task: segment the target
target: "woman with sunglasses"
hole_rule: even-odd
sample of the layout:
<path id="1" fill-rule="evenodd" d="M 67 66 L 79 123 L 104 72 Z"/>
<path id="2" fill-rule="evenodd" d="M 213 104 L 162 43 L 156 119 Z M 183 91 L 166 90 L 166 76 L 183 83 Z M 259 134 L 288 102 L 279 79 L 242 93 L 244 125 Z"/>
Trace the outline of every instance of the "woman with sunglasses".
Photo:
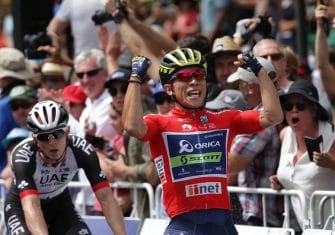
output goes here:
<path id="1" fill-rule="evenodd" d="M 334 126 L 329 121 L 329 114 L 320 104 L 317 90 L 311 81 L 299 79 L 292 83 L 292 84 L 287 92 L 280 96 L 281 103 L 285 116 L 285 122 L 289 125 L 281 131 L 282 143 L 279 166 L 276 175 L 270 177 L 271 187 L 277 190 L 284 189 L 297 189 L 302 190 L 307 199 L 307 206 L 311 195 L 316 190 L 335 190 L 335 184 L 334 180 L 335 176 L 335 137 Z M 302 229 L 305 222 L 303 210 L 296 198 L 292 198 L 292 204 L 299 223 Z M 315 152 L 308 153 L 310 144 L 306 144 L 305 138 L 319 139 L 321 143 L 315 143 L 321 151 L 314 150 Z"/>
<path id="2" fill-rule="evenodd" d="M 262 111 L 252 110 L 247 111 L 231 110 L 219 112 L 211 112 L 204 109 L 206 94 L 206 77 L 207 63 L 199 51 L 188 48 L 180 48 L 167 53 L 162 59 L 159 67 L 160 79 L 165 91 L 175 102 L 175 107 L 167 114 L 150 114 L 143 117 L 143 112 L 140 100 L 141 92 L 140 88 L 150 64 L 149 60 L 142 56 L 137 56 L 132 59 L 132 73 L 126 95 L 122 118 L 124 127 L 130 135 L 149 142 L 152 157 L 163 187 L 163 202 L 167 213 L 171 220 L 164 234 L 191 234 L 232 235 L 237 234 L 231 215 L 229 197 L 227 190 L 227 154 L 234 136 L 243 133 L 254 133 L 282 121 L 283 116 L 276 89 L 257 59 L 249 53 L 240 54 L 238 65 L 247 66 L 258 77 L 261 89 L 264 108 Z"/>
<path id="3" fill-rule="evenodd" d="M 68 120 L 69 116 L 66 110 L 60 105 L 52 101 L 43 101 L 36 104 L 28 114 L 27 127 L 32 133 L 32 138 L 27 138 L 15 147 L 12 153 L 12 165 L 15 178 L 6 198 L 5 207 L 5 220 L 9 234 L 84 234 L 91 234 L 88 227 L 78 215 L 74 208 L 67 186 L 79 169 L 83 169 L 97 197 L 101 204 L 108 223 L 115 234 L 126 234 L 124 220 L 119 206 L 114 197 L 104 174 L 102 174 L 94 147 L 84 139 L 69 134 Z"/>

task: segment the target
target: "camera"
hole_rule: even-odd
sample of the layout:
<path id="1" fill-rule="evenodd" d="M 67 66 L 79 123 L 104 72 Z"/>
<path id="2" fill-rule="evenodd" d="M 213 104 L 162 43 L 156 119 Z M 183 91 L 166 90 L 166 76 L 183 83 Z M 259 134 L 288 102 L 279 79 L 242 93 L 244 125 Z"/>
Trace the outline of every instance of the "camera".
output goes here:
<path id="1" fill-rule="evenodd" d="M 23 41 L 24 43 L 24 52 L 25 56 L 29 59 L 44 59 L 48 57 L 48 56 L 47 52 L 37 50 L 39 46 L 47 45 L 51 45 L 51 41 L 50 37 L 44 32 L 42 31 L 35 34 L 28 34 L 24 35 Z"/>
<path id="2" fill-rule="evenodd" d="M 104 10 L 97 10 L 93 16 L 91 17 L 92 21 L 96 24 L 94 25 L 101 25 L 109 21 L 113 20 L 113 16 L 111 14 Z"/>

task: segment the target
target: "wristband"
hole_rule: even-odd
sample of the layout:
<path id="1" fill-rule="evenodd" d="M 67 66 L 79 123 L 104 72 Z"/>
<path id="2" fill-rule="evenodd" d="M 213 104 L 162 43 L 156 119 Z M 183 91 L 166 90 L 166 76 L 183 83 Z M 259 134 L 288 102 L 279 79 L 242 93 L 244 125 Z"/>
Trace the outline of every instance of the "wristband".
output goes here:
<path id="1" fill-rule="evenodd" d="M 128 83 L 134 83 L 141 84 L 143 83 L 137 80 L 128 80 Z"/>

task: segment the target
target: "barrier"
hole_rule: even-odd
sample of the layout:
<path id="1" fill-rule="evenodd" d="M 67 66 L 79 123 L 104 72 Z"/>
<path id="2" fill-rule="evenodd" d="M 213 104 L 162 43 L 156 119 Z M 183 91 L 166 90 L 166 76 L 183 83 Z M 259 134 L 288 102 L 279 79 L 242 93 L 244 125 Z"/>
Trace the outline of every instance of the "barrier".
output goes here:
<path id="1" fill-rule="evenodd" d="M 334 231 L 335 229 L 335 191 L 319 191 L 319 190 L 312 193 L 309 206 L 310 219 L 311 221 L 311 228 L 317 229 L 321 228 L 325 229 L 330 222 L 331 222 L 331 226 Z M 326 221 L 324 221 L 324 206 L 327 200 L 330 200 L 331 206 L 331 213 L 328 217 Z M 321 197 L 319 204 L 317 204 L 317 200 Z M 315 216 L 318 216 L 318 221 L 316 220 Z"/>
<path id="2" fill-rule="evenodd" d="M 90 229 L 92 234 L 95 235 L 113 235 L 113 233 L 108 224 L 104 216 L 83 216 L 83 219 Z M 140 219 L 136 218 L 126 217 L 125 219 L 125 223 L 127 234 L 128 235 L 137 235 L 139 231 Z"/>
<path id="3" fill-rule="evenodd" d="M 136 217 L 136 210 L 138 203 L 136 195 L 138 189 L 139 190 L 145 190 L 148 196 L 149 200 L 149 210 L 150 218 L 153 218 L 155 213 L 154 202 L 154 192 L 152 186 L 148 183 L 143 183 L 123 182 L 113 182 L 115 183 L 110 183 L 111 188 L 115 189 L 116 190 L 121 188 L 126 189 L 132 189 L 134 190 L 133 197 L 133 210 L 131 213 L 131 217 Z M 86 187 L 90 188 L 91 187 L 89 183 L 87 182 L 70 182 L 69 184 L 69 188 L 80 188 L 82 189 Z M 80 214 L 82 215 L 86 215 L 86 209 L 84 204 L 78 206 L 80 209 Z"/>
<path id="4" fill-rule="evenodd" d="M 140 233 L 140 235 L 163 235 L 166 228 L 169 222 L 169 219 L 156 219 L 149 218 L 145 219 L 141 230 Z"/>
<path id="5" fill-rule="evenodd" d="M 263 223 L 264 227 L 267 223 L 266 212 L 266 200 L 265 195 L 280 195 L 284 197 L 284 219 L 283 228 L 289 228 L 290 221 L 289 218 L 289 196 L 297 196 L 299 199 L 301 204 L 304 209 L 304 219 L 307 227 L 309 223 L 307 206 L 306 203 L 306 199 L 302 191 L 298 190 L 285 190 L 285 189 L 278 191 L 268 188 L 251 188 L 241 187 L 229 186 L 228 191 L 232 193 L 260 194 L 262 197 L 262 204 L 263 212 L 262 210 L 263 218 Z M 161 198 L 162 190 L 162 186 L 161 184 L 156 187 L 155 194 L 155 198 L 156 218 L 163 218 L 160 216 L 162 213 Z"/>
<path id="6" fill-rule="evenodd" d="M 256 226 L 240 225 L 236 225 L 236 229 L 237 229 L 239 235 L 248 235 L 252 234 L 263 235 L 295 235 L 295 231 L 293 229 L 287 228 L 278 228 L 266 227 Z"/>
<path id="7" fill-rule="evenodd" d="M 303 231 L 302 235 L 335 235 L 335 233 L 329 230 L 313 229 L 307 229 Z"/>
<path id="8" fill-rule="evenodd" d="M 232 193 L 258 194 L 262 195 L 262 204 L 263 212 L 262 210 L 263 218 L 263 225 L 264 227 L 267 223 L 266 208 L 266 200 L 265 195 L 280 195 L 284 197 L 284 214 L 283 212 L 284 218 L 283 227 L 285 228 L 289 228 L 290 223 L 289 214 L 289 197 L 294 196 L 298 197 L 304 212 L 304 223 L 307 228 L 309 225 L 308 213 L 306 199 L 302 191 L 300 190 L 287 190 L 283 189 L 279 191 L 274 190 L 269 188 L 250 188 L 242 187 L 228 186 L 228 191 Z"/>

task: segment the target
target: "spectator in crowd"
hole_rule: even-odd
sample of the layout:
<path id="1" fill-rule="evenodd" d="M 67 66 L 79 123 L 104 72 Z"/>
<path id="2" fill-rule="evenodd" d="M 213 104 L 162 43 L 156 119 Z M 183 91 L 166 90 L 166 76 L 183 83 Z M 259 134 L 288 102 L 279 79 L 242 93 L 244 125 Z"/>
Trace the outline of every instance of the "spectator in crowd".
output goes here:
<path id="1" fill-rule="evenodd" d="M 277 125 L 266 128 L 260 132 L 250 135 L 239 135 L 235 137 L 228 158 L 228 162 L 230 175 L 229 179 L 234 182 L 234 175 L 239 173 L 237 180 L 237 185 L 250 188 L 264 187 L 269 188 L 270 186 L 268 178 L 276 172 L 278 166 L 280 151 L 280 147 L 279 132 L 282 125 Z M 243 68 L 239 68 L 235 73 L 228 77 L 228 82 L 232 82 L 239 81 L 239 87 L 245 99 L 254 110 L 263 110 L 261 92 L 257 77 L 252 73 Z M 239 194 L 239 198 L 243 208 L 243 217 L 247 224 L 252 225 L 259 226 L 263 225 L 262 203 L 262 199 L 260 195 Z M 282 223 L 282 217 L 281 219 L 282 207 L 281 198 L 277 196 L 268 196 L 266 206 L 267 226 L 281 227 Z M 271 63 L 267 60 L 261 57 L 257 57 L 258 60 L 266 70 L 273 83 L 276 83 L 276 73 Z"/>
<path id="2" fill-rule="evenodd" d="M 62 89 L 62 93 L 65 101 L 64 107 L 68 107 L 68 110 L 71 115 L 78 121 L 80 120 L 81 113 L 82 113 L 85 107 L 85 103 L 87 96 L 84 92 L 83 88 L 80 86 L 75 84 L 71 84 L 66 86 Z"/>
<path id="3" fill-rule="evenodd" d="M 15 127 L 19 127 L 14 118 L 13 117 L 9 102 L 10 99 L 9 94 L 11 90 L 14 86 L 20 85 L 24 85 L 26 80 L 33 76 L 33 72 L 29 64 L 28 60 L 25 59 L 23 53 L 16 49 L 12 48 L 0 48 L 0 91 L 1 89 L 0 98 L 0 108 L 1 112 L 0 119 L 0 141 L 4 139 L 7 134 Z M 1 171 L 6 164 L 6 158 L 7 160 L 6 152 L 2 145 L 0 145 L 0 169 Z"/>
<path id="4" fill-rule="evenodd" d="M 52 101 L 41 101 L 34 106 L 28 116 L 27 127 L 33 133 L 32 138 L 28 138 L 21 142 L 12 152 L 12 166 L 15 177 L 5 201 L 5 222 L 9 233 L 14 234 L 78 234 L 82 233 L 91 234 L 89 228 L 78 215 L 74 208 L 67 186 L 79 168 L 84 169 L 94 192 L 101 204 L 108 224 L 111 228 L 114 234 L 126 235 L 126 231 L 123 217 L 120 209 L 109 187 L 108 181 L 102 172 L 93 146 L 84 139 L 77 136 L 69 135 L 68 120 L 68 113 L 62 106 Z M 16 226 L 12 226 L 14 217 Z"/>
<path id="5" fill-rule="evenodd" d="M 122 151 L 115 151 L 119 153 L 117 158 L 112 160 L 108 158 L 108 154 L 99 152 L 98 154 L 100 161 L 104 166 L 103 168 L 107 176 L 112 174 L 111 179 L 115 178 L 128 181 L 143 182 L 148 182 L 155 187 L 158 183 L 158 179 L 154 165 L 151 159 L 148 143 L 144 143 L 124 132 L 122 137 L 122 141 L 124 144 Z M 109 91 L 113 99 L 110 109 L 110 121 L 114 128 L 119 130 L 120 134 L 123 130 L 123 126 L 120 126 L 121 122 L 121 117 L 124 101 L 125 94 L 127 89 L 129 79 L 132 71 L 120 68 L 112 74 L 111 74 L 105 84 L 106 87 Z M 141 218 L 149 217 L 149 203 L 145 192 L 139 191 L 137 194 L 137 208 L 133 208 L 137 216 Z M 146 112 L 150 112 L 146 107 L 143 101 L 143 105 Z M 124 203 L 126 209 L 127 204 Z"/>
<path id="6" fill-rule="evenodd" d="M 127 90 L 128 84 L 128 80 L 130 76 L 131 72 L 129 69 L 121 68 L 119 68 L 111 74 L 108 78 L 105 83 L 105 86 L 109 93 L 113 99 L 113 104 L 118 110 L 122 111 L 124 102 L 124 98 Z"/>
<path id="7" fill-rule="evenodd" d="M 47 29 L 49 34 L 56 39 L 58 45 L 55 46 L 60 46 L 62 50 L 62 54 L 64 54 L 71 58 L 77 56 L 81 53 L 99 47 L 98 41 L 97 28 L 92 20 L 92 16 L 99 10 L 101 11 L 105 9 L 102 2 L 98 0 L 87 0 L 84 5 L 80 0 L 63 0 L 60 7 L 55 16 L 51 20 Z M 73 45 L 70 44 L 70 42 L 66 42 L 66 31 L 70 25 L 71 29 L 71 34 L 73 38 Z M 107 24 L 110 31 L 113 31 L 114 27 L 114 23 L 112 22 Z M 68 51 L 67 48 L 73 48 L 75 51 Z"/>
<path id="8" fill-rule="evenodd" d="M 12 88 L 9 94 L 10 99 L 9 103 L 11 108 L 12 114 L 16 123 L 18 124 L 20 128 L 26 128 L 27 116 L 31 109 L 37 102 L 37 93 L 35 89 L 31 87 L 24 85 L 20 85 L 13 88 Z"/>
<path id="9" fill-rule="evenodd" d="M 176 41 L 190 35 L 192 35 L 200 32 L 199 10 L 198 5 L 198 1 L 192 0 L 174 0 L 173 3 L 175 4 L 176 8 L 175 18 L 173 23 L 171 24 L 172 28 L 172 32 L 169 36 L 176 40 Z"/>
<path id="10" fill-rule="evenodd" d="M 200 7 L 200 15 L 201 33 L 206 36 L 207 36 L 210 42 L 213 42 L 215 38 L 220 37 L 228 33 L 227 26 L 228 28 L 228 23 L 223 20 L 225 20 L 228 13 L 227 10 L 230 3 L 230 0 L 226 0 L 224 1 L 220 0 L 216 0 L 212 1 L 201 0 Z"/>
<path id="11" fill-rule="evenodd" d="M 206 93 L 206 62 L 199 51 L 186 48 L 181 48 L 169 52 L 162 58 L 160 68 L 160 77 L 165 90 L 175 101 L 175 106 L 168 115 L 146 115 L 143 119 L 143 112 L 140 101 L 140 86 L 144 79 L 150 63 L 147 58 L 140 56 L 132 58 L 132 73 L 126 95 L 122 118 L 126 131 L 131 135 L 144 141 L 149 141 L 152 157 L 155 161 L 158 174 L 163 185 L 163 200 L 167 213 L 171 219 L 165 233 L 171 233 L 172 231 L 211 234 L 237 234 L 232 220 L 227 190 L 226 163 L 227 156 L 233 136 L 245 132 L 250 133 L 258 131 L 282 121 L 282 115 L 276 89 L 264 70 L 255 57 L 247 53 L 240 57 L 240 64 L 244 63 L 258 76 L 261 87 L 264 110 L 260 111 L 255 110 L 242 112 L 234 110 L 216 113 L 209 112 L 203 109 Z M 189 163 L 193 157 L 220 151 L 220 159 L 214 162 L 202 161 Z M 219 189 L 204 194 L 198 190 L 200 186 Z M 227 150 L 223 150 L 222 146 L 227 146 Z M 208 143 L 215 143 L 215 145 L 205 145 Z M 194 147 L 192 146 L 204 146 L 208 147 Z M 230 129 L 229 134 L 225 130 Z"/>
<path id="12" fill-rule="evenodd" d="M 335 71 L 334 66 L 330 63 L 329 56 L 329 47 L 327 43 L 327 37 L 323 23 L 325 18 L 329 19 L 328 7 L 322 4 L 318 4 L 316 8 L 315 13 L 317 30 L 316 33 L 315 48 L 316 62 L 316 66 L 320 72 L 320 77 L 323 83 L 324 88 L 327 93 L 332 105 L 334 108 L 335 102 L 335 89 L 334 85 L 335 79 L 334 75 Z"/>
<path id="13" fill-rule="evenodd" d="M 29 137 L 29 131 L 25 129 L 21 128 L 13 128 L 2 141 L 2 144 L 7 153 L 8 158 L 7 160 L 7 164 L 6 166 L 1 172 L 0 178 L 4 180 L 4 185 L 6 189 L 9 189 L 11 184 L 12 183 L 13 173 L 10 162 L 11 162 L 11 155 L 12 151 L 16 145 L 24 139 L 25 139 Z"/>
<path id="14" fill-rule="evenodd" d="M 80 123 L 86 133 L 96 136 L 107 138 L 112 138 L 115 133 L 114 129 L 109 125 L 108 116 L 108 112 L 109 106 L 112 101 L 112 99 L 105 87 L 105 82 L 107 78 L 106 63 L 105 57 L 102 51 L 97 49 L 93 49 L 88 51 L 83 52 L 76 57 L 74 63 L 74 67 L 76 75 L 80 82 L 85 94 L 87 95 L 86 106 L 81 115 L 80 119 Z"/>
<path id="15" fill-rule="evenodd" d="M 253 48 L 253 51 L 256 57 L 263 57 L 269 60 L 273 65 L 277 73 L 277 87 L 284 90 L 284 91 L 287 90 L 291 82 L 288 78 L 287 69 L 287 62 L 285 57 L 283 53 L 283 48 L 278 42 L 273 39 L 263 39 L 259 41 L 258 41 Z"/>
<path id="16" fill-rule="evenodd" d="M 175 106 L 174 101 L 171 96 L 168 95 L 165 91 L 161 83 L 158 83 L 154 88 L 153 94 L 153 98 L 156 105 L 156 107 L 158 114 L 166 114 Z"/>
<path id="17" fill-rule="evenodd" d="M 124 162 L 126 157 L 123 135 L 123 128 L 121 120 L 122 110 L 118 109 L 112 102 L 109 111 L 110 125 L 115 129 L 116 133 L 114 137 L 110 140 L 105 142 L 103 149 L 97 150 L 97 154 L 99 158 L 100 165 L 106 176 L 110 183 L 111 182 L 125 181 L 127 173 L 125 168 L 121 167 L 126 166 Z M 131 194 L 129 189 L 114 189 L 113 192 L 117 201 L 120 206 L 124 216 L 130 216 L 132 208 L 132 199 Z M 97 213 L 102 213 L 101 206 L 96 200 L 95 202 L 94 208 Z"/>
<path id="18" fill-rule="evenodd" d="M 66 67 L 60 64 L 48 62 L 47 62 L 42 65 L 41 69 L 42 77 L 42 82 L 41 87 L 47 89 L 45 90 L 50 90 L 52 89 L 56 90 L 63 89 L 69 82 L 69 67 Z"/>
<path id="19" fill-rule="evenodd" d="M 238 90 L 238 83 L 228 83 L 227 80 L 228 76 L 235 72 L 237 70 L 237 66 L 233 63 L 236 61 L 237 56 L 241 51 L 240 47 L 236 44 L 230 36 L 226 36 L 219 38 L 215 39 L 212 48 L 212 55 L 214 62 L 214 70 L 216 81 L 220 89 L 224 90 L 225 89 L 234 89 Z"/>
<path id="20" fill-rule="evenodd" d="M 229 89 L 225 89 L 220 92 L 220 93 L 214 100 L 206 102 L 206 106 L 205 104 L 206 109 L 213 111 L 220 111 L 230 109 L 235 109 L 242 110 L 242 111 L 250 109 L 250 106 L 243 96 L 243 95 L 240 90 Z"/>
<path id="21" fill-rule="evenodd" d="M 335 172 L 334 161 L 335 163 L 335 151 L 334 146 L 335 136 L 334 125 L 329 122 L 329 114 L 319 103 L 317 90 L 311 81 L 298 79 L 290 87 L 287 92 L 280 97 L 281 102 L 285 115 L 285 120 L 288 126 L 282 130 L 281 135 L 282 143 L 279 166 L 276 175 L 270 176 L 271 187 L 277 190 L 284 189 L 297 189 L 302 190 L 307 200 L 306 204 L 309 205 L 309 201 L 312 194 L 315 190 L 334 190 L 335 186 L 334 182 Z M 307 221 L 303 221 L 304 215 L 303 209 L 297 198 L 292 197 L 291 200 L 295 214 L 302 229 Z M 322 142 L 319 144 L 320 148 L 320 152 L 316 152 L 308 153 L 308 146 L 305 141 L 305 137 L 314 139 L 322 135 Z"/>

